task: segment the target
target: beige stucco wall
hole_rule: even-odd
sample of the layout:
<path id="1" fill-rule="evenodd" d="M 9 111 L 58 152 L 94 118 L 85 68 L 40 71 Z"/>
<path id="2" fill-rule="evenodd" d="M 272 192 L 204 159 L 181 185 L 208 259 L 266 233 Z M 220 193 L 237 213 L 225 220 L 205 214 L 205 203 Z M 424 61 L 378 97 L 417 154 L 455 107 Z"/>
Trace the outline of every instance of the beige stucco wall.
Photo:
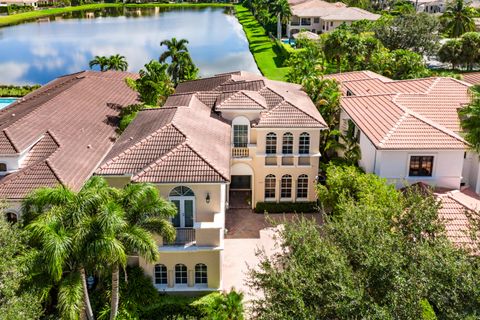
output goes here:
<path id="1" fill-rule="evenodd" d="M 319 156 L 319 149 L 320 129 L 307 128 L 271 128 L 267 129 L 263 128 L 250 128 L 250 154 L 249 158 L 232 158 L 231 167 L 241 163 L 249 166 L 253 170 L 252 185 L 252 208 L 256 203 L 265 201 L 264 194 L 264 187 L 265 177 L 269 174 L 275 175 L 276 179 L 276 197 L 275 201 L 280 202 L 280 192 L 281 176 L 288 174 L 292 176 L 292 198 L 284 201 L 296 201 L 296 192 L 297 180 L 300 175 L 307 174 L 309 181 L 308 198 L 301 201 L 316 201 L 316 194 L 314 188 L 315 180 L 318 174 Z M 266 135 L 271 132 L 277 134 L 277 144 L 276 165 L 265 165 Z M 286 157 L 293 157 L 293 161 L 292 165 L 282 165 L 282 137 L 285 132 L 289 132 L 293 134 L 293 154 Z M 310 136 L 310 155 L 299 155 L 298 150 L 300 133 L 307 132 Z M 310 165 L 302 165 L 300 158 L 305 157 L 310 159 Z"/>
<path id="2" fill-rule="evenodd" d="M 139 264 L 143 269 L 146 275 L 154 279 L 154 265 L 157 263 L 166 265 L 168 276 L 168 288 L 175 288 L 175 264 L 183 264 L 187 267 L 188 277 L 188 287 L 179 289 L 187 291 L 194 286 L 195 268 L 195 264 L 202 263 L 207 266 L 208 288 L 213 289 L 221 289 L 221 272 L 222 250 L 216 250 L 214 251 L 195 251 L 173 252 L 160 251 L 160 259 L 155 263 L 146 263 L 146 261 L 140 258 L 139 260 Z"/>

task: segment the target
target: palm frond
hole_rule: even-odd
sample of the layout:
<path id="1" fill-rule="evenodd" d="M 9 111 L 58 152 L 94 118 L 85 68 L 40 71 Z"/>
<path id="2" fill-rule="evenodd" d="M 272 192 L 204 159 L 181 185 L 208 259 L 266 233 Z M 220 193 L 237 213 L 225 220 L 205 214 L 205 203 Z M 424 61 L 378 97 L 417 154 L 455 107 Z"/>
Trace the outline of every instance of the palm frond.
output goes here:
<path id="1" fill-rule="evenodd" d="M 152 262 L 156 261 L 158 258 L 158 248 L 151 234 L 147 231 L 142 228 L 135 226 L 130 226 L 123 231 L 119 236 L 126 249 L 129 254 L 136 253 L 147 261 Z"/>
<path id="2" fill-rule="evenodd" d="M 79 319 L 83 304 L 83 293 L 81 279 L 79 272 L 74 272 L 69 274 L 63 278 L 59 285 L 58 294 L 58 308 L 61 315 L 62 319 L 71 320 L 75 320 Z"/>

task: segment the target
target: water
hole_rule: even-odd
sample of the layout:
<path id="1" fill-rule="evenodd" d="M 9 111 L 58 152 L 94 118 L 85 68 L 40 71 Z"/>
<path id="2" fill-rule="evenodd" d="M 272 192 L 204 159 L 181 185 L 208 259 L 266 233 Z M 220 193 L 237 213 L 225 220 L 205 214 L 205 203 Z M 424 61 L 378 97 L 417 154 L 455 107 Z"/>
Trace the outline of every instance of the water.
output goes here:
<path id="1" fill-rule="evenodd" d="M 6 107 L 17 100 L 16 98 L 1 98 L 0 96 L 0 110 Z"/>
<path id="2" fill-rule="evenodd" d="M 129 64 L 129 71 L 138 72 L 150 59 L 157 59 L 165 49 L 160 47 L 160 41 L 174 37 L 189 39 L 188 48 L 195 63 L 200 70 L 200 76 L 210 76 L 214 74 L 238 70 L 244 70 L 259 73 L 248 47 L 248 43 L 241 26 L 230 9 L 216 8 L 166 10 L 157 8 L 137 9 L 110 8 L 101 10 L 85 12 L 76 12 L 0 29 L 0 84 L 44 84 L 59 76 L 88 69 L 88 62 L 96 55 L 107 55 L 120 54 L 125 56 Z"/>

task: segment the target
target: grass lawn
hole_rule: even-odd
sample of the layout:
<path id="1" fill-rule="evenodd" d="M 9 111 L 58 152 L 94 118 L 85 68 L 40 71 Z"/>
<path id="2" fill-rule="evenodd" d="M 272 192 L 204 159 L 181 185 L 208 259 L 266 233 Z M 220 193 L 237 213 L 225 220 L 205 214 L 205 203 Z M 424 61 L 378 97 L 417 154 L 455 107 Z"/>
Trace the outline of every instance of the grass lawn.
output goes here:
<path id="1" fill-rule="evenodd" d="M 100 9 L 105 8 L 121 7 L 124 5 L 120 3 L 105 3 L 101 4 L 91 4 L 87 5 L 58 8 L 45 9 L 5 16 L 0 17 L 0 26 L 6 26 L 38 18 L 61 14 L 63 13 L 76 11 Z M 209 3 L 181 3 L 177 4 L 159 3 L 148 3 L 146 4 L 127 4 L 124 6 L 130 8 L 139 7 L 154 7 L 177 8 L 200 7 L 222 7 L 231 6 L 231 4 Z"/>
<path id="2" fill-rule="evenodd" d="M 274 80 L 280 80 L 285 81 L 285 77 L 290 68 L 290 67 L 282 67 L 283 59 L 278 51 L 277 53 L 275 43 L 267 35 L 265 30 L 258 22 L 248 9 L 241 5 L 235 5 L 235 9 L 238 20 L 242 25 L 249 42 L 249 48 L 254 57 L 257 65 L 263 75 L 268 78 Z"/>

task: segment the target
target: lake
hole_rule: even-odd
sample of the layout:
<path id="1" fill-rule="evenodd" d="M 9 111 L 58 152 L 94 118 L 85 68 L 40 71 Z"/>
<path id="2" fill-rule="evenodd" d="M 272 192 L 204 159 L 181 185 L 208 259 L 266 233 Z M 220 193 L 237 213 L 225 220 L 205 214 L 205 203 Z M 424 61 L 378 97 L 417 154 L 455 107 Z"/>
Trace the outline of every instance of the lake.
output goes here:
<path id="1" fill-rule="evenodd" d="M 174 37 L 178 39 L 184 38 L 189 41 L 188 47 L 193 60 L 199 69 L 202 77 L 230 71 L 242 70 L 260 73 L 248 48 L 248 43 L 242 28 L 230 8 L 175 9 L 145 8 L 141 9 L 109 8 L 87 12 L 75 12 L 8 27 L 0 28 L 0 84 L 44 84 L 59 76 L 87 69 L 89 61 L 96 55 L 107 55 L 120 54 L 125 56 L 129 64 L 129 71 L 138 72 L 150 59 L 157 59 L 164 50 L 159 44 L 162 40 Z"/>

